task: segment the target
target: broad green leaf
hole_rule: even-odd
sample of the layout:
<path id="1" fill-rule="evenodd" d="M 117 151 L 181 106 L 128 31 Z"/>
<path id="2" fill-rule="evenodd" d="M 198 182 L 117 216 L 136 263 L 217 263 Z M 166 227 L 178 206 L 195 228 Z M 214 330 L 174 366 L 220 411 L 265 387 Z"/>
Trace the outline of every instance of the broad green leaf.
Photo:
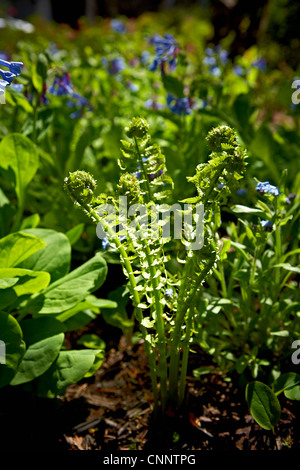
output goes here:
<path id="1" fill-rule="evenodd" d="M 18 278 L 3 278 L 5 279 L 0 279 L 0 289 L 7 289 L 13 286 L 18 282 Z"/>
<path id="2" fill-rule="evenodd" d="M 76 309 L 76 313 L 72 314 L 73 315 L 66 320 L 61 320 L 63 321 L 65 326 L 66 326 L 67 331 L 74 331 L 79 329 L 91 322 L 97 318 L 97 314 L 101 311 L 97 310 L 85 309 L 82 310 L 81 308 L 77 309 L 77 306 L 73 309 Z M 59 314 L 56 318 L 60 319 L 60 315 Z M 65 311 L 63 314 L 60 314 L 64 316 Z"/>
<path id="3" fill-rule="evenodd" d="M 72 350 L 68 351 L 61 351 L 55 361 L 45 373 L 37 379 L 37 390 L 38 396 L 43 397 L 53 398 L 59 395 L 65 394 L 66 388 L 82 379 L 91 368 L 95 360 L 96 350 Z"/>
<path id="4" fill-rule="evenodd" d="M 0 240 L 0 268 L 8 268 L 18 266 L 27 258 L 38 251 L 45 246 L 45 242 L 36 236 L 31 235 L 21 232 L 16 232 L 8 235 Z"/>
<path id="5" fill-rule="evenodd" d="M 85 378 L 93 376 L 101 366 L 105 358 L 105 351 L 100 349 L 101 350 L 95 350 L 95 357 L 94 362 L 91 367 L 88 371 L 84 376 Z"/>
<path id="6" fill-rule="evenodd" d="M 51 365 L 54 362 L 58 355 L 64 340 L 64 333 L 65 329 L 62 323 L 51 317 L 43 317 L 41 318 L 22 320 L 21 325 L 27 349 L 19 366 L 16 374 L 10 383 L 10 385 L 17 385 L 28 382 L 43 374 Z"/>
<path id="7" fill-rule="evenodd" d="M 9 232 L 10 224 L 14 214 L 14 211 L 9 200 L 4 193 L 0 187 L 0 237 L 4 236 Z"/>
<path id="8" fill-rule="evenodd" d="M 99 299 L 93 295 L 88 295 L 84 301 L 79 303 L 74 307 L 56 316 L 56 318 L 62 322 L 66 325 L 68 331 L 75 330 L 80 328 L 93 320 L 100 312 L 100 308 L 112 309 L 117 307 L 117 303 L 113 301 L 105 299 Z"/>
<path id="9" fill-rule="evenodd" d="M 1 154 L 0 166 L 5 170 L 11 168 L 15 175 L 15 180 L 14 185 L 19 201 L 23 203 L 25 189 L 35 175 L 39 165 L 39 160 L 37 151 L 35 146 L 29 138 L 19 133 L 11 133 L 3 138 L 0 144 L 0 156 Z"/>
<path id="10" fill-rule="evenodd" d="M 66 311 L 72 308 L 82 301 L 90 294 L 99 288 L 103 283 L 107 274 L 107 264 L 99 252 L 95 256 L 68 274 L 48 286 L 43 293 L 36 297 L 28 304 L 27 309 L 34 309 L 35 313 L 44 314 L 58 314 Z"/>
<path id="11" fill-rule="evenodd" d="M 6 96 L 7 102 L 13 106 L 18 106 L 22 108 L 25 112 L 29 114 L 29 115 L 33 113 L 33 108 L 29 101 L 21 91 L 17 91 L 12 88 L 13 87 L 8 87 L 8 93 L 6 93 Z"/>
<path id="12" fill-rule="evenodd" d="M 66 235 L 63 234 L 54 230 L 41 228 L 24 230 L 24 233 L 38 237 L 43 240 L 44 244 L 43 248 L 28 258 L 22 263 L 21 268 L 30 269 L 34 271 L 47 271 L 51 276 L 51 283 L 66 275 L 69 272 L 71 260 L 71 246 Z"/>
<path id="13" fill-rule="evenodd" d="M 13 286 L 14 291 L 18 296 L 37 293 L 44 289 L 49 285 L 50 279 L 50 275 L 46 272 L 33 271 L 25 269 L 17 268 L 5 268 L 0 270 L 0 279 L 15 278 L 19 278 L 18 282 Z"/>
<path id="14" fill-rule="evenodd" d="M 300 386 L 299 384 L 289 389 L 284 391 L 284 396 L 290 400 L 300 400 Z"/>
<path id="15" fill-rule="evenodd" d="M 78 339 L 77 343 L 91 349 L 103 349 L 107 348 L 105 343 L 98 335 L 94 334 L 85 334 Z"/>
<path id="16" fill-rule="evenodd" d="M 105 308 L 110 309 L 117 308 L 118 304 L 114 300 L 98 298 L 97 297 L 93 295 L 90 295 L 86 297 L 86 301 L 90 304 L 90 306 L 101 308 Z"/>
<path id="17" fill-rule="evenodd" d="M 282 392 L 294 387 L 300 384 L 300 375 L 296 373 L 292 372 L 288 372 L 290 373 L 285 373 L 279 376 L 278 379 L 274 382 L 273 387 L 274 393 L 277 395 Z"/>
<path id="18" fill-rule="evenodd" d="M 246 388 L 246 398 L 251 414 L 256 422 L 264 429 L 269 430 L 273 430 L 275 425 L 279 422 L 281 414 L 281 409 L 280 404 L 276 395 L 268 386 L 261 382 L 257 381 L 253 381 L 248 384 Z"/>
<path id="19" fill-rule="evenodd" d="M 0 357 L 0 388 L 8 384 L 14 376 L 25 351 L 25 345 L 23 338 L 22 331 L 19 324 L 15 318 L 9 314 L 0 311 L 0 337 L 1 343 L 0 347 L 4 357 Z M 0 356 L 2 356 L 1 351 Z"/>

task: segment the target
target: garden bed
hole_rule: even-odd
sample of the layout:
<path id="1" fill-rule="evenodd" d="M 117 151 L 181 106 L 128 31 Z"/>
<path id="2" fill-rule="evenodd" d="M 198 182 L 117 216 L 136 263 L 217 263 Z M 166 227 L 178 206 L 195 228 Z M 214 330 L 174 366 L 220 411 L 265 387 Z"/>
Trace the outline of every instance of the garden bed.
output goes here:
<path id="1" fill-rule="evenodd" d="M 4 449 L 49 450 L 98 450 L 109 452 L 139 450 L 174 451 L 178 452 L 199 451 L 289 451 L 299 449 L 300 434 L 296 424 L 300 414 L 300 405 L 298 401 L 289 401 L 283 396 L 281 400 L 282 415 L 274 435 L 258 426 L 250 414 L 244 396 L 244 388 L 238 387 L 233 380 L 228 382 L 222 374 L 215 370 L 210 358 L 200 351 L 191 356 L 190 371 L 200 365 L 212 368 L 212 373 L 204 375 L 197 381 L 190 372 L 187 379 L 188 400 L 181 416 L 175 416 L 170 412 L 163 425 L 160 419 L 158 427 L 153 423 L 151 386 L 148 374 L 147 361 L 142 343 L 131 348 L 127 347 L 122 335 L 119 344 L 112 342 L 102 366 L 93 377 L 68 387 L 66 395 L 53 400 L 39 399 L 19 389 L 6 390 L 6 397 L 2 397 L 1 416 L 3 435 L 1 439 Z"/>

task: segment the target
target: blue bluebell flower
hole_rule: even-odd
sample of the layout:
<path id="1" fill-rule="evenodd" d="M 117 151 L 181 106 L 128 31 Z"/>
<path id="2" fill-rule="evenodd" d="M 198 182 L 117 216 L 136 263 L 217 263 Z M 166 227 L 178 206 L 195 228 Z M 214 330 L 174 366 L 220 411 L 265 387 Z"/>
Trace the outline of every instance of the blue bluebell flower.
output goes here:
<path id="1" fill-rule="evenodd" d="M 172 299 L 174 294 L 173 289 L 171 288 L 167 288 L 165 291 L 165 296 Z"/>
<path id="2" fill-rule="evenodd" d="M 164 109 L 165 107 L 165 105 L 161 103 L 157 102 L 157 100 L 155 98 L 151 99 L 151 98 L 147 100 L 146 101 L 144 104 L 147 109 L 151 109 L 156 110 Z"/>
<path id="3" fill-rule="evenodd" d="M 117 32 L 122 34 L 126 32 L 126 28 L 124 24 L 120 20 L 116 19 L 112 19 L 110 22 L 110 25 L 113 31 Z"/>
<path id="4" fill-rule="evenodd" d="M 139 86 L 131 81 L 128 81 L 127 84 L 128 88 L 132 91 L 135 92 L 139 91 Z"/>
<path id="5" fill-rule="evenodd" d="M 73 93 L 73 90 L 70 77 L 70 74 L 66 73 L 61 77 L 55 77 L 53 84 L 52 84 L 48 90 L 48 93 L 53 94 L 51 95 L 62 96 L 69 95 Z"/>
<path id="6" fill-rule="evenodd" d="M 102 246 L 103 250 L 105 250 L 109 248 L 111 246 L 107 236 L 105 236 L 102 240 Z M 127 240 L 127 235 L 123 235 L 119 236 L 120 243 L 121 242 L 125 240 Z"/>
<path id="7" fill-rule="evenodd" d="M 267 63 L 265 58 L 259 58 L 259 59 L 253 62 L 252 65 L 252 66 L 257 68 L 261 71 L 265 71 L 267 67 Z"/>
<path id="8" fill-rule="evenodd" d="M 149 71 L 155 71 L 159 65 L 161 67 L 161 71 L 164 72 L 164 65 L 167 61 L 170 71 L 174 71 L 177 66 L 177 55 L 179 51 L 177 42 L 174 37 L 170 34 L 166 33 L 163 38 L 159 35 L 155 35 L 151 38 L 149 42 L 155 46 L 155 57 L 153 61 L 149 66 Z"/>
<path id="9" fill-rule="evenodd" d="M 6 87 L 10 85 L 15 77 L 19 75 L 20 75 L 23 64 L 22 62 L 14 62 L 6 60 L 8 56 L 2 53 L 2 57 L 0 57 L 0 65 L 8 68 L 9 70 L 8 71 L 0 70 L 0 75 L 2 79 L 0 77 L 0 95 L 3 95 Z"/>
<path id="10" fill-rule="evenodd" d="M 220 45 L 217 45 L 215 49 L 215 50 L 217 53 L 219 59 L 224 66 L 228 61 L 228 51 L 224 50 Z"/>
<path id="11" fill-rule="evenodd" d="M 271 221 L 269 220 L 261 220 L 260 223 L 261 227 L 266 231 L 271 231 L 273 227 L 273 225 Z"/>
<path id="12" fill-rule="evenodd" d="M 149 51 L 145 50 L 147 51 L 143 51 L 141 55 L 141 62 L 143 66 L 148 65 L 150 57 L 150 55 Z"/>
<path id="13" fill-rule="evenodd" d="M 182 98 L 178 98 L 171 94 L 167 94 L 167 105 L 170 110 L 175 114 L 180 115 L 189 115 L 192 113 L 191 100 L 187 97 Z"/>
<path id="14" fill-rule="evenodd" d="M 11 86 L 12 90 L 13 88 L 14 90 L 19 92 L 23 90 L 24 86 L 23 84 L 16 84 L 12 83 Z"/>
<path id="15" fill-rule="evenodd" d="M 23 68 L 23 63 L 21 62 L 8 61 L 3 59 L 0 59 L 0 65 L 8 68 L 11 73 L 16 75 L 17 76 L 21 74 L 22 66 Z"/>
<path id="16" fill-rule="evenodd" d="M 248 193 L 247 189 L 241 188 L 239 188 L 236 192 L 237 195 L 246 195 Z"/>
<path id="17" fill-rule="evenodd" d="M 296 193 L 291 193 L 285 198 L 285 202 L 288 204 L 291 204 L 291 200 L 295 198 L 296 197 L 298 197 Z"/>
<path id="18" fill-rule="evenodd" d="M 261 182 L 257 183 L 256 187 L 256 191 L 257 191 L 262 194 L 270 194 L 274 196 L 279 196 L 277 195 L 281 194 L 279 190 L 276 186 L 271 185 L 268 181 L 264 181 L 266 182 Z"/>
<path id="19" fill-rule="evenodd" d="M 123 57 L 119 57 L 110 61 L 108 64 L 108 70 L 109 74 L 114 75 L 118 74 L 120 72 L 125 69 L 125 62 Z"/>
<path id="20" fill-rule="evenodd" d="M 5 71 L 1 69 L 0 70 L 0 74 L 3 80 L 7 81 L 10 85 L 11 84 L 13 80 L 16 76 L 15 74 L 9 71 Z"/>
<path id="21" fill-rule="evenodd" d="M 220 77 L 222 73 L 220 68 L 215 66 L 216 67 L 212 67 L 210 70 L 211 75 L 215 76 L 216 77 Z"/>
<path id="22" fill-rule="evenodd" d="M 69 99 L 66 104 L 69 108 L 78 107 L 80 108 L 76 110 L 69 116 L 73 119 L 79 117 L 82 113 L 83 108 L 88 105 L 88 100 L 73 90 L 73 86 L 71 82 L 70 74 L 67 73 L 61 77 L 56 77 L 53 83 L 49 89 L 48 88 L 48 93 L 58 96 L 67 96 Z M 47 104 L 47 99 L 43 94 L 41 98 L 45 104 Z"/>
<path id="23" fill-rule="evenodd" d="M 110 244 L 107 237 L 105 236 L 102 240 L 102 247 L 105 251 L 110 245 Z"/>
<path id="24" fill-rule="evenodd" d="M 203 60 L 203 64 L 207 65 L 211 67 L 215 66 L 217 63 L 217 61 L 215 57 L 211 56 L 206 56 Z"/>
<path id="25" fill-rule="evenodd" d="M 233 71 L 236 76 L 241 76 L 239 77 L 243 76 L 244 72 L 244 71 L 243 67 L 239 65 L 235 65 L 233 68 Z"/>

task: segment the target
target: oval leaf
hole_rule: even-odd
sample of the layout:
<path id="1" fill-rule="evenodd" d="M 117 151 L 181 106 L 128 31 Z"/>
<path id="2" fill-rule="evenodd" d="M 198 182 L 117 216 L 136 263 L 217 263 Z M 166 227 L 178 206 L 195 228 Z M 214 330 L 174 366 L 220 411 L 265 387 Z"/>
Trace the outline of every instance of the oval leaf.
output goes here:
<path id="1" fill-rule="evenodd" d="M 39 162 L 38 154 L 35 146 L 29 138 L 18 133 L 11 133 L 3 138 L 0 144 L 1 167 L 6 170 L 11 167 L 15 175 L 15 180 L 13 183 L 18 197 L 22 202 L 24 195 L 24 190 L 34 176 L 38 168 Z"/>
<path id="2" fill-rule="evenodd" d="M 51 317 L 24 320 L 21 324 L 27 349 L 15 375 L 9 385 L 17 385 L 28 382 L 43 374 L 51 365 L 54 362 L 58 355 L 64 340 L 64 327 L 62 323 Z"/>
<path id="3" fill-rule="evenodd" d="M 62 233 L 49 229 L 42 229 L 29 229 L 23 231 L 27 234 L 33 235 L 42 239 L 44 243 L 44 247 L 39 251 L 28 258 L 23 262 L 21 267 L 35 271 L 47 271 L 51 276 L 51 283 L 66 275 L 69 272 L 71 259 L 71 246 L 67 237 L 67 236 Z"/>
<path id="4" fill-rule="evenodd" d="M 16 232 L 8 235 L 0 240 L 0 264 L 1 268 L 6 268 L 18 266 L 27 258 L 45 246 L 45 242 L 38 237 L 21 232 Z"/>
<path id="5" fill-rule="evenodd" d="M 11 380 L 15 374 L 25 352 L 25 345 L 23 338 L 22 331 L 19 324 L 15 318 L 4 312 L 0 312 L 0 331 L 1 349 L 5 357 L 1 357 L 0 368 L 0 387 L 7 385 Z"/>
<path id="6" fill-rule="evenodd" d="M 27 305 L 26 309 L 32 309 L 40 314 L 58 314 L 72 308 L 87 297 L 91 293 L 99 288 L 103 283 L 107 274 L 107 265 L 101 254 L 96 254 L 93 258 L 74 270 L 70 273 L 51 284 L 45 291 L 34 299 Z"/>
<path id="7" fill-rule="evenodd" d="M 269 430 L 273 430 L 275 425 L 279 422 L 281 414 L 281 409 L 280 404 L 274 392 L 265 384 L 258 381 L 254 381 L 249 383 L 246 388 L 246 398 L 251 414 L 256 422 L 264 429 Z"/>
<path id="8" fill-rule="evenodd" d="M 58 395 L 63 395 L 67 387 L 81 380 L 94 364 L 96 352 L 95 350 L 73 350 L 69 351 L 61 351 L 56 360 L 48 370 L 43 375 L 38 378 L 38 387 L 37 392 L 40 397 L 45 397 L 52 398 Z"/>

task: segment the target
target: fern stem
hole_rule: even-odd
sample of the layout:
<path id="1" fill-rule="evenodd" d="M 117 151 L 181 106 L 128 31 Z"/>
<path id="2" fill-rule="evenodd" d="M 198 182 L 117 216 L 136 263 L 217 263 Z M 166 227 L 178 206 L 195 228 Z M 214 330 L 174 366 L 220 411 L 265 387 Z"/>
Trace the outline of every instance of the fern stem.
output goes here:
<path id="1" fill-rule="evenodd" d="M 151 199 L 151 190 L 147 173 L 146 172 L 144 163 L 142 158 L 137 140 L 136 136 L 135 138 L 134 136 L 134 140 L 138 156 L 138 160 L 143 176 L 144 181 L 146 185 L 146 202 L 149 203 Z"/>
<path id="2" fill-rule="evenodd" d="M 184 400 L 186 384 L 186 379 L 188 363 L 189 351 L 189 345 L 191 334 L 191 330 L 194 313 L 194 304 L 190 307 L 186 327 L 186 333 L 183 348 L 183 353 L 182 360 L 180 377 L 179 386 L 179 391 L 178 404 L 180 408 Z"/>
<path id="3" fill-rule="evenodd" d="M 126 271 L 131 288 L 135 310 L 135 314 L 140 326 L 141 332 L 145 342 L 145 348 L 148 358 L 154 403 L 155 413 L 158 409 L 158 389 L 156 369 L 156 363 L 155 352 L 147 339 L 148 333 L 146 327 L 144 327 L 142 323 L 143 317 L 142 309 L 138 306 L 140 303 L 140 299 L 134 274 L 131 264 L 126 251 L 117 234 L 109 225 L 103 224 L 104 231 L 114 240 L 123 262 L 123 265 Z M 98 222 L 102 223 L 101 218 L 93 208 L 87 204 L 83 205 L 83 207 L 88 214 Z"/>
<path id="4" fill-rule="evenodd" d="M 162 412 L 164 412 L 166 406 L 167 400 L 167 370 L 166 343 L 166 339 L 164 322 L 163 317 L 163 306 L 161 302 L 161 295 L 160 291 L 159 278 L 154 264 L 154 260 L 149 245 L 142 238 L 142 244 L 144 248 L 146 257 L 147 263 L 149 267 L 150 274 L 150 278 L 152 286 L 154 298 L 155 308 L 155 317 L 157 329 L 158 339 L 159 361 L 158 366 L 159 368 L 160 382 L 161 402 Z"/>

